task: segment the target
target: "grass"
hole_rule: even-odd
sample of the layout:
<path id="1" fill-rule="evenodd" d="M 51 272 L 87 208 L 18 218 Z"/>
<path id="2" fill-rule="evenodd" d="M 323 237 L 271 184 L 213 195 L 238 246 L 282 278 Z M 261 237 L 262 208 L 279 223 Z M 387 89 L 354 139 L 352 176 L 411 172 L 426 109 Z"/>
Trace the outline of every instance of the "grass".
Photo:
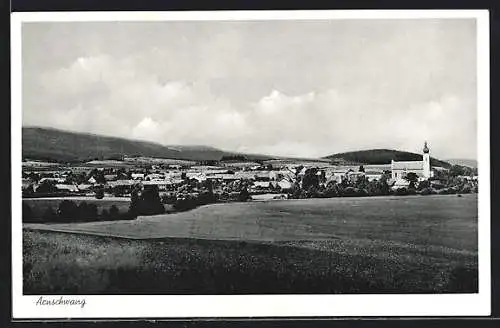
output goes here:
<path id="1" fill-rule="evenodd" d="M 221 204 L 207 206 L 188 212 L 144 218 L 131 222 L 66 224 L 56 225 L 25 225 L 23 254 L 24 294 L 251 294 L 274 293 L 385 293 L 477 292 L 477 195 L 467 195 L 462 198 L 447 196 L 380 198 L 329 199 Z M 39 229 L 53 229 L 58 225 L 62 231 L 77 231 L 85 233 L 65 233 Z M 131 238 L 117 238 L 108 235 L 120 235 Z"/>

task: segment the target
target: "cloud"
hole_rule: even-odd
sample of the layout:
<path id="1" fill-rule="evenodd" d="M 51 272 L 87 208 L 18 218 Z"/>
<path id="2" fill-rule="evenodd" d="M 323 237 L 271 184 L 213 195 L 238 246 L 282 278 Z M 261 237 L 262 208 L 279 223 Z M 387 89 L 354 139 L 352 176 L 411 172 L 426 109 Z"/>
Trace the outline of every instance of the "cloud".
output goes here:
<path id="1" fill-rule="evenodd" d="M 30 44 L 25 47 L 30 70 L 25 74 L 23 124 L 47 126 L 158 142 L 164 144 L 202 144 L 229 150 L 291 156 L 322 156 L 343 151 L 374 148 L 392 148 L 419 152 L 425 139 L 437 157 L 476 157 L 476 108 L 473 47 L 468 46 L 474 35 L 468 25 L 459 22 L 445 23 L 386 22 L 379 25 L 368 22 L 334 22 L 327 24 L 276 22 L 267 25 L 219 22 L 215 24 L 156 25 L 154 30 L 147 25 L 98 26 L 89 34 L 84 24 L 78 27 L 79 33 L 60 47 L 60 37 L 35 38 L 37 29 L 31 28 Z M 74 56 L 64 55 L 57 63 L 57 46 Z M 89 43 L 93 49 L 91 54 L 82 51 Z M 39 49 L 55 48 L 47 54 Z M 129 36 L 121 32 L 124 27 Z"/>

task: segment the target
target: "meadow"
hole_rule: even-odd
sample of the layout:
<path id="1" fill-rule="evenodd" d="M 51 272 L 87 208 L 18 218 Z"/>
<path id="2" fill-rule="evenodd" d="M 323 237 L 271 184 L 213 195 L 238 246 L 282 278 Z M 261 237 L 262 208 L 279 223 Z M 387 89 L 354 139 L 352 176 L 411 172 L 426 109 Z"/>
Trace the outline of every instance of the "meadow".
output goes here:
<path id="1" fill-rule="evenodd" d="M 133 221 L 57 224 L 25 224 L 23 235 L 24 294 L 246 294 L 279 293 L 388 293 L 477 292 L 477 195 L 436 195 L 426 196 L 350 198 L 291 200 L 207 205 L 187 212 L 139 218 Z"/>

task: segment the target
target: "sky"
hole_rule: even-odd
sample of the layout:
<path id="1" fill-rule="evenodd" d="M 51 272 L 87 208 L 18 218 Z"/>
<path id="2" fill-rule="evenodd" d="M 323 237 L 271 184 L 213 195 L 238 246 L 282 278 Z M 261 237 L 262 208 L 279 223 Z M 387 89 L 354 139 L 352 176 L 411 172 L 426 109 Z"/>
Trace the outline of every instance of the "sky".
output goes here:
<path id="1" fill-rule="evenodd" d="M 476 25 L 473 19 L 337 20 L 314 21 L 194 21 L 146 22 L 48 22 L 24 23 L 22 29 L 23 126 L 41 126 L 158 142 L 165 145 L 205 145 L 231 151 L 301 157 L 320 157 L 344 151 L 378 148 L 396 149 L 420 153 L 424 142 L 428 141 L 431 155 L 442 159 L 457 158 L 476 159 L 476 118 Z"/>

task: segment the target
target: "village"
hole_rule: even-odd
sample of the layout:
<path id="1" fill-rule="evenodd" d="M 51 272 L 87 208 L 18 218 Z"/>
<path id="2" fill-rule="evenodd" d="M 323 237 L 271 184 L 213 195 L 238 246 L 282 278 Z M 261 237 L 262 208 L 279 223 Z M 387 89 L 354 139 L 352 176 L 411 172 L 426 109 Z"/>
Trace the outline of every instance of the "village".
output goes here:
<path id="1" fill-rule="evenodd" d="M 86 196 L 99 198 L 110 197 L 130 197 L 133 190 L 138 188 L 142 190 L 155 187 L 163 203 L 174 203 L 178 200 L 187 198 L 196 199 L 203 193 L 210 193 L 216 201 L 238 201 L 301 198 L 314 198 L 342 196 L 362 196 L 446 193 L 464 193 L 477 192 L 477 173 L 464 167 L 454 166 L 448 169 L 441 167 L 431 167 L 429 152 L 426 142 L 423 151 L 423 160 L 401 162 L 393 161 L 389 164 L 369 165 L 342 165 L 326 161 L 314 161 L 272 160 L 255 162 L 231 160 L 227 161 L 214 161 L 210 163 L 176 160 L 167 160 L 139 157 L 124 157 L 120 160 L 96 160 L 87 162 L 82 165 L 66 165 L 33 161 L 23 161 L 23 172 L 22 189 L 24 198 Z"/>

